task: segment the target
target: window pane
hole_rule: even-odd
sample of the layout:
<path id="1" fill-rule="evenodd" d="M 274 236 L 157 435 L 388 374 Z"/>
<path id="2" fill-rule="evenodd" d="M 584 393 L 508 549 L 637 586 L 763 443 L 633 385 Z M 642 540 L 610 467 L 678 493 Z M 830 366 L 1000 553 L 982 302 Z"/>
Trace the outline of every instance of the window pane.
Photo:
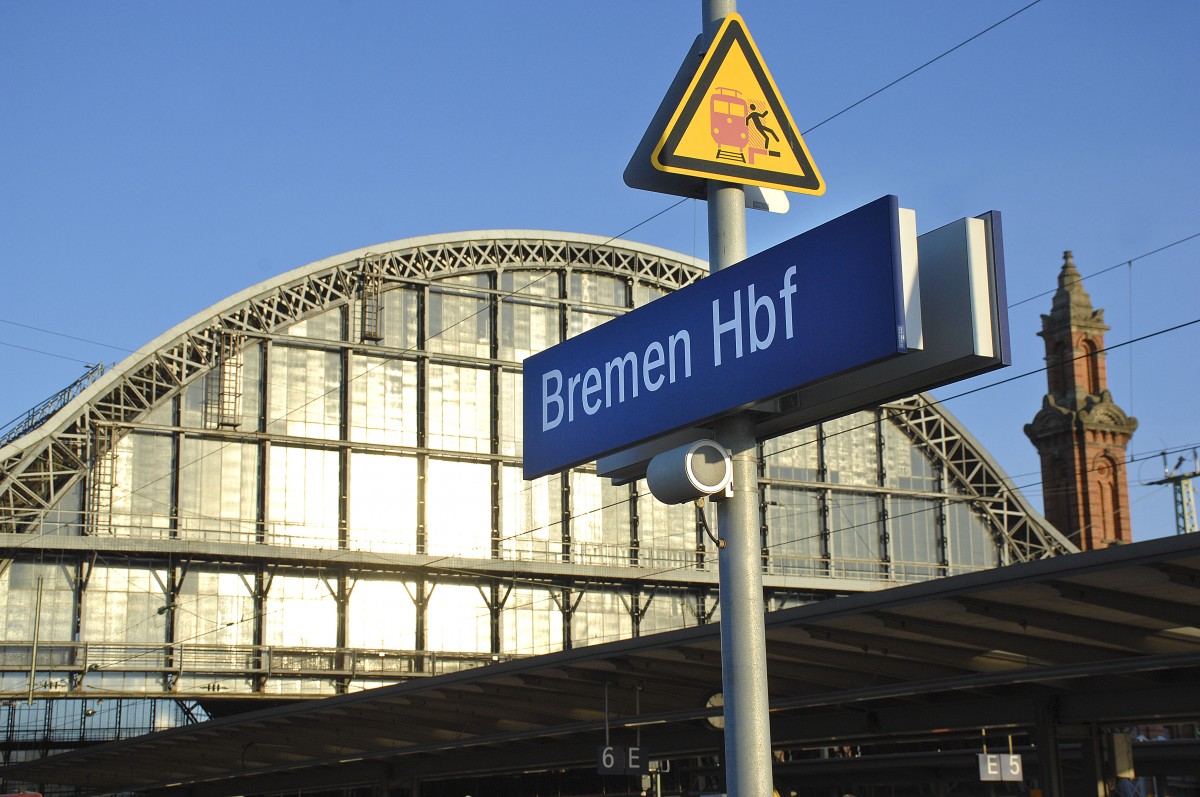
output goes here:
<path id="1" fill-rule="evenodd" d="M 335 647 L 337 639 L 337 604 L 329 582 L 320 577 L 276 574 L 270 581 L 270 591 L 267 597 L 263 621 L 265 644 L 270 645 L 300 647 Z"/>
<path id="2" fill-rule="evenodd" d="M 230 572 L 188 568 L 181 583 L 177 604 L 176 620 L 177 638 L 193 645 L 253 645 L 255 607 L 252 591 L 254 576 Z M 235 654 L 231 652 L 228 666 L 233 666 Z"/>
<path id="3" fill-rule="evenodd" d="M 958 574 L 1000 565 L 996 543 L 990 530 L 968 504 L 954 500 L 947 508 L 947 538 L 948 558 L 950 562 L 950 574 Z"/>
<path id="4" fill-rule="evenodd" d="M 519 363 L 525 358 L 560 342 L 560 332 L 559 309 L 555 306 L 544 306 L 505 297 L 500 308 L 500 335 L 499 358 Z"/>
<path id="5" fill-rule="evenodd" d="M 478 558 L 491 558 L 491 466 L 483 464 L 430 459 L 427 466 L 426 495 L 426 553 L 433 555 L 457 555 Z"/>
<path id="6" fill-rule="evenodd" d="M 640 307 L 666 295 L 666 291 L 659 288 L 638 282 L 634 284 L 633 296 L 635 307 Z"/>
<path id="7" fill-rule="evenodd" d="M 441 279 L 430 291 L 428 312 L 429 324 L 426 346 L 428 351 L 479 357 L 489 357 L 491 340 L 491 297 L 478 291 L 488 289 L 488 274 Z M 465 286 L 466 290 L 451 291 L 450 285 Z"/>
<path id="8" fill-rule="evenodd" d="M 236 386 L 240 396 L 240 431 L 254 431 L 260 429 L 262 378 L 262 343 L 255 341 L 245 343 L 241 353 L 242 363 L 240 371 L 240 383 Z M 206 402 L 211 394 L 207 391 L 216 389 L 215 381 L 219 376 L 218 371 L 214 369 L 195 380 L 185 389 L 181 406 L 181 425 L 195 429 L 212 428 L 206 420 L 211 421 L 212 407 L 206 407 Z"/>
<path id="9" fill-rule="evenodd" d="M 629 607 L 623 597 L 614 592 L 606 591 L 590 591 L 579 596 L 579 603 L 572 616 L 572 645 L 577 648 L 627 638 L 632 635 L 632 622 Z"/>
<path id="10" fill-rule="evenodd" d="M 694 504 L 668 505 L 657 501 L 643 482 L 638 482 L 639 493 L 637 500 L 639 549 L 638 558 L 639 565 L 643 567 L 674 567 L 695 568 L 697 547 L 696 532 L 696 508 Z"/>
<path id="11" fill-rule="evenodd" d="M 416 646 L 416 611 L 410 592 L 414 588 L 411 582 L 396 582 L 364 579 L 355 582 L 349 596 L 347 637 L 349 646 L 355 648 L 375 648 L 387 650 L 414 650 Z"/>
<path id="12" fill-rule="evenodd" d="M 694 602 L 685 592 L 678 590 L 658 590 L 641 596 L 643 615 L 639 625 L 639 633 L 644 636 L 648 634 L 668 631 L 696 625 Z"/>
<path id="13" fill-rule="evenodd" d="M 186 437 L 182 443 L 182 461 L 179 472 L 180 485 L 179 538 L 248 543 L 255 540 L 258 510 L 259 445 Z"/>
<path id="14" fill-rule="evenodd" d="M 417 402 L 417 363 L 409 361 L 353 354 L 350 359 L 350 379 L 351 403 L 350 436 L 351 441 L 403 446 L 416 446 L 418 425 Z"/>
<path id="15" fill-rule="evenodd" d="M 621 278 L 591 272 L 575 270 L 571 273 L 569 281 L 569 295 L 572 300 L 623 308 L 629 307 L 626 296 L 626 281 Z"/>
<path id="16" fill-rule="evenodd" d="M 216 570 L 206 570 L 190 567 L 185 574 L 180 587 L 175 616 L 177 639 L 181 640 L 179 654 L 185 663 L 184 671 L 179 676 L 179 688 L 187 692 L 246 690 L 245 672 L 252 665 L 252 655 L 248 647 L 254 643 L 255 603 L 252 596 L 254 576 Z"/>
<path id="17" fill-rule="evenodd" d="M 835 575 L 844 576 L 874 574 L 879 573 L 880 547 L 879 500 L 876 496 L 838 493 L 832 493 L 830 500 L 830 551 Z"/>
<path id="18" fill-rule="evenodd" d="M 62 565 L 12 561 L 0 576 L 0 640 L 28 642 L 34 638 L 33 628 L 39 581 L 41 581 L 41 605 L 38 620 L 38 639 L 46 641 L 72 641 L 75 633 L 74 610 L 74 575 L 72 569 Z M 40 652 L 37 661 L 46 661 Z"/>
<path id="19" fill-rule="evenodd" d="M 559 288 L 559 276 L 557 272 L 551 271 L 528 269 L 510 269 L 501 273 L 499 283 L 501 291 L 506 294 L 510 294 L 518 298 L 525 297 L 561 298 Z"/>
<path id="20" fill-rule="evenodd" d="M 337 307 L 296 323 L 286 329 L 286 334 L 297 337 L 326 340 L 340 340 L 344 339 L 343 328 L 343 308 Z"/>
<path id="21" fill-rule="evenodd" d="M 613 487 L 609 479 L 602 479 L 592 474 L 571 471 L 572 520 L 570 532 L 572 540 L 571 549 L 573 562 L 584 564 L 628 565 L 631 542 L 630 531 L 630 494 L 628 486 Z"/>
<path id="22" fill-rule="evenodd" d="M 540 478 L 531 482 L 524 480 L 519 467 L 503 467 L 501 530 L 501 554 L 503 558 L 524 561 L 555 561 L 562 558 L 561 476 L 555 475 Z"/>
<path id="23" fill-rule="evenodd" d="M 269 366 L 270 398 L 267 431 L 271 433 L 314 438 L 335 439 L 339 437 L 341 406 L 341 365 L 338 353 L 290 346 L 275 346 L 271 351 Z"/>
<path id="24" fill-rule="evenodd" d="M 595 328 L 601 324 L 616 317 L 617 313 L 606 313 L 592 312 L 576 309 L 570 309 L 568 316 L 568 337 L 573 337 Z"/>
<path id="25" fill-rule="evenodd" d="M 820 494 L 816 491 L 773 485 L 765 485 L 767 540 L 769 556 L 769 572 L 776 574 L 789 574 L 811 576 L 823 575 L 826 571 L 823 552 L 820 505 Z"/>
<path id="26" fill-rule="evenodd" d="M 430 595 L 427 610 L 427 649 L 435 651 L 474 652 L 489 652 L 491 648 L 490 612 L 479 589 L 472 585 L 442 584 L 435 585 Z"/>
<path id="27" fill-rule="evenodd" d="M 118 565 L 112 566 L 98 564 L 92 568 L 83 602 L 80 634 L 82 640 L 93 642 L 138 643 L 163 643 L 166 639 L 167 614 L 158 612 L 167 602 L 165 571 Z M 160 648 L 156 653 L 150 656 L 162 654 Z"/>
<path id="28" fill-rule="evenodd" d="M 80 621 L 80 641 L 107 643 L 89 648 L 89 665 L 94 664 L 99 672 L 88 673 L 87 686 L 95 690 L 162 691 L 162 672 L 137 673 L 103 672 L 109 666 L 119 670 L 145 668 L 149 670 L 164 668 L 167 613 L 158 611 L 167 604 L 165 570 L 98 564 L 92 568 L 83 600 Z"/>
<path id="29" fill-rule="evenodd" d="M 763 444 L 763 453 L 767 478 L 799 481 L 817 481 L 819 477 L 818 462 L 817 428 L 814 426 L 767 440 Z"/>
<path id="30" fill-rule="evenodd" d="M 876 444 L 874 412 L 860 412 L 821 424 L 825 439 L 826 464 L 829 482 L 862 485 L 878 485 L 878 460 Z"/>
<path id="31" fill-rule="evenodd" d="M 171 525 L 174 439 L 171 435 L 146 433 L 134 431 L 124 436 L 117 445 L 112 494 L 112 533 L 122 536 L 166 536 Z"/>
<path id="32" fill-rule="evenodd" d="M 498 453 L 510 456 L 520 456 L 523 451 L 523 382 L 521 373 L 502 370 L 499 374 L 499 405 L 498 409 L 499 425 Z"/>
<path id="33" fill-rule="evenodd" d="M 350 471 L 348 547 L 355 550 L 385 551 L 412 554 L 416 554 L 417 463 L 414 457 L 369 454 L 351 453 Z"/>
<path id="34" fill-rule="evenodd" d="M 938 532 L 939 501 L 893 496 L 889 499 L 889 518 L 891 549 L 892 571 L 898 580 L 922 580 L 937 576 L 940 559 Z"/>
<path id="35" fill-rule="evenodd" d="M 932 462 L 908 437 L 901 429 L 891 422 L 883 423 L 886 482 L 887 486 L 913 490 L 932 491 L 937 490 L 937 479 Z"/>
<path id="36" fill-rule="evenodd" d="M 509 594 L 501 613 L 501 642 L 503 652 L 518 655 L 538 655 L 561 650 L 563 642 L 563 617 L 558 603 L 549 589 L 533 587 L 529 588 L 514 588 Z"/>
<path id="37" fill-rule="evenodd" d="M 490 372 L 482 369 L 430 364 L 429 372 L 428 446 L 434 449 L 473 452 L 490 452 L 491 424 Z"/>
<path id="38" fill-rule="evenodd" d="M 338 547 L 338 495 L 339 479 L 338 456 L 336 452 L 276 445 L 271 448 L 268 529 L 268 543 L 309 547 Z"/>
<path id="39" fill-rule="evenodd" d="M 389 290 L 382 295 L 384 304 L 382 322 L 384 337 L 382 344 L 411 351 L 418 347 L 419 294 L 415 289 L 400 288 Z"/>

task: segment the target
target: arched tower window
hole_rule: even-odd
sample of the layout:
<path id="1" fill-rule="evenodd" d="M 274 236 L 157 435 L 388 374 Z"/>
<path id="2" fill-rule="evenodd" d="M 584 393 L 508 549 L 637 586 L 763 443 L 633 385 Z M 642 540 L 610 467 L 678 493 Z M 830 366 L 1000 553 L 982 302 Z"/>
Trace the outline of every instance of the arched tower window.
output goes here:
<path id="1" fill-rule="evenodd" d="M 1054 395 L 1063 395 L 1067 393 L 1072 381 L 1072 351 L 1064 341 L 1059 341 L 1053 344 L 1050 366 L 1048 374 L 1048 383 L 1049 392 Z"/>
<path id="2" fill-rule="evenodd" d="M 1085 339 L 1082 343 L 1083 354 L 1082 359 L 1084 374 L 1083 385 L 1089 394 L 1099 394 L 1101 390 L 1097 345 L 1091 339 Z"/>
<path id="3" fill-rule="evenodd" d="M 1117 540 L 1118 536 L 1117 519 L 1120 513 L 1119 492 L 1116 488 L 1116 467 L 1114 462 L 1108 455 L 1101 455 L 1094 465 L 1094 477 L 1098 495 L 1097 506 L 1099 510 L 1093 519 L 1094 529 L 1093 539 L 1098 545 L 1092 547 L 1099 547 Z"/>

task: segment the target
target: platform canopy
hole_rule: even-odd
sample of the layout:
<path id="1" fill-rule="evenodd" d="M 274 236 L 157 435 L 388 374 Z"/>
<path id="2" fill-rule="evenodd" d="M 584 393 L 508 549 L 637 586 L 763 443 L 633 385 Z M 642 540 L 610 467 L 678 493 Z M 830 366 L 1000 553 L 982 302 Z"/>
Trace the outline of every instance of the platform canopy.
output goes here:
<path id="1" fill-rule="evenodd" d="M 769 614 L 766 623 L 773 743 L 778 746 L 863 745 L 902 738 L 978 738 L 981 730 L 1046 733 L 1055 727 L 1197 721 L 1200 710 L 1200 535 L 1184 535 L 841 598 Z M 721 690 L 719 625 L 714 624 L 496 665 L 202 723 L 85 749 L 8 768 L 4 777 L 27 782 L 78 785 L 86 795 L 122 791 L 213 796 L 367 784 L 401 786 L 444 778 L 562 768 L 592 769 L 607 729 L 613 744 L 632 744 L 638 734 L 644 755 L 657 759 L 719 754 L 723 738 L 710 721 L 720 715 L 711 698 Z"/>

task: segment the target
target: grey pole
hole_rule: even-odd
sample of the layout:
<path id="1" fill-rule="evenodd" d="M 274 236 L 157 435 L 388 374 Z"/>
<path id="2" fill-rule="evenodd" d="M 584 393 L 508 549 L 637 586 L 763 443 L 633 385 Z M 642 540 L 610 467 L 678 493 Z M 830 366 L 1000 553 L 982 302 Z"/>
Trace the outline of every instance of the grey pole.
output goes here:
<path id="1" fill-rule="evenodd" d="M 717 503 L 718 529 L 725 546 L 719 550 L 719 574 L 723 693 L 724 697 L 726 786 L 729 797 L 769 797 L 773 792 L 761 555 L 757 447 L 752 418 L 745 413 L 717 423 L 716 440 L 733 454 L 733 497 Z M 743 187 L 710 180 L 707 189 L 710 268 L 715 271 L 735 264 L 746 258 L 745 201 Z M 723 18 L 736 11 L 736 0 L 702 0 L 704 36 L 710 45 Z"/>

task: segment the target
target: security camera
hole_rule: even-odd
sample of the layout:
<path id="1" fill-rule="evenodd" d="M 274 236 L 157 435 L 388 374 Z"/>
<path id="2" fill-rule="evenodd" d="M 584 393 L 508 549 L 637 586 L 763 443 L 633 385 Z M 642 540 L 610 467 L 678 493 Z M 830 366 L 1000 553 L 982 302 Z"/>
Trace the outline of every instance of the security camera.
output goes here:
<path id="1" fill-rule="evenodd" d="M 655 499 L 667 504 L 681 504 L 726 490 L 732 478 L 732 464 L 728 453 L 717 441 L 702 439 L 678 447 L 657 455 L 650 462 L 646 471 L 646 481 Z"/>

